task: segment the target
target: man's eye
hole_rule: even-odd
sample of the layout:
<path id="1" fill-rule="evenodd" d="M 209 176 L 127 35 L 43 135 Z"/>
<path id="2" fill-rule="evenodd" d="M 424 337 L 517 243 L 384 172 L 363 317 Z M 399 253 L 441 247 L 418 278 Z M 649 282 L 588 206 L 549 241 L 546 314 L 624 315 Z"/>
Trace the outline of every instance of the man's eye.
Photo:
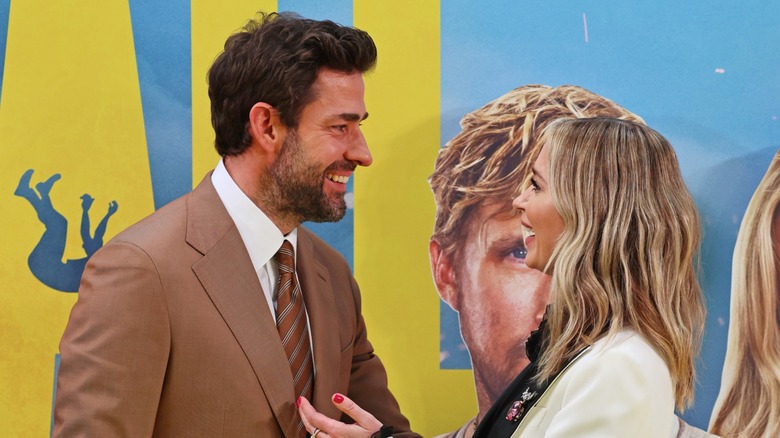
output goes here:
<path id="1" fill-rule="evenodd" d="M 332 128 L 340 132 L 346 132 L 348 128 L 348 126 L 346 125 L 336 125 L 332 126 Z"/>
<path id="2" fill-rule="evenodd" d="M 515 247 L 510 253 L 510 255 L 514 258 L 518 259 L 523 260 L 526 258 L 527 254 L 527 249 L 524 247 Z"/>

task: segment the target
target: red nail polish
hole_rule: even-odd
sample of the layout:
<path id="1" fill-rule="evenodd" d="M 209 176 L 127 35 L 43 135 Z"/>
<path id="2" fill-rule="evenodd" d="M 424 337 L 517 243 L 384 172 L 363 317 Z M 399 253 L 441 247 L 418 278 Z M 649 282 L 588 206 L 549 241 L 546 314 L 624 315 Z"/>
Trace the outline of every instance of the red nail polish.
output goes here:
<path id="1" fill-rule="evenodd" d="M 299 408 L 300 406 L 300 397 L 296 400 L 295 404 L 296 408 Z"/>
<path id="2" fill-rule="evenodd" d="M 333 397 L 333 401 L 338 404 L 342 403 L 344 401 L 344 397 L 340 394 L 335 394 Z"/>

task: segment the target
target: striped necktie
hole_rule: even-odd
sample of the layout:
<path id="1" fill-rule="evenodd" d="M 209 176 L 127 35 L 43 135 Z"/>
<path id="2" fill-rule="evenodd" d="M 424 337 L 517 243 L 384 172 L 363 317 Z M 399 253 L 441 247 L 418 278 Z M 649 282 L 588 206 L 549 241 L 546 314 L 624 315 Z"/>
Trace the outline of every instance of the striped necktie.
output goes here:
<path id="1" fill-rule="evenodd" d="M 296 399 L 302 395 L 311 401 L 313 378 L 313 365 L 307 320 L 301 289 L 296 276 L 294 252 L 292 245 L 287 239 L 283 243 L 276 255 L 279 272 L 279 278 L 277 298 L 277 326 L 283 347 L 287 355 L 293 378 Z M 299 431 L 303 431 L 303 423 L 299 421 Z"/>

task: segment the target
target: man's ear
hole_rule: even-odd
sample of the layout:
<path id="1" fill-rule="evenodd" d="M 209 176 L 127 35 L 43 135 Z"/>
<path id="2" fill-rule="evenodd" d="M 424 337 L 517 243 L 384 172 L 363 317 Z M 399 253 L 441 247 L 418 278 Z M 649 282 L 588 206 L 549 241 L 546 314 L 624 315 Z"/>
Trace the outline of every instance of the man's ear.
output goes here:
<path id="1" fill-rule="evenodd" d="M 258 102 L 250 109 L 249 116 L 248 130 L 254 141 L 265 151 L 272 153 L 277 153 L 281 148 L 286 132 L 286 128 L 280 119 L 278 111 L 272 106 L 264 102 Z"/>
<path id="2" fill-rule="evenodd" d="M 431 239 L 429 243 L 429 255 L 432 273 L 435 285 L 440 296 L 453 310 L 460 311 L 459 292 L 453 265 L 452 254 L 445 254 L 437 240 Z"/>

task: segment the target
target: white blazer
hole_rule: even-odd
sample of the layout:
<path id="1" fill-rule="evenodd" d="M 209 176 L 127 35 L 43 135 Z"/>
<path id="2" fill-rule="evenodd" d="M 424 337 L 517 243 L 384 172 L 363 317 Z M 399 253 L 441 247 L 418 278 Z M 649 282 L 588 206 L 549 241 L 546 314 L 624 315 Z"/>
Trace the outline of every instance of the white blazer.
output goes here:
<path id="1" fill-rule="evenodd" d="M 612 338 L 602 338 L 595 343 L 556 378 L 538 402 L 529 410 L 512 437 L 591 437 L 596 438 L 615 437 L 650 438 L 675 436 L 678 429 L 672 382 L 667 366 L 661 357 L 643 337 L 632 330 L 625 329 Z"/>

